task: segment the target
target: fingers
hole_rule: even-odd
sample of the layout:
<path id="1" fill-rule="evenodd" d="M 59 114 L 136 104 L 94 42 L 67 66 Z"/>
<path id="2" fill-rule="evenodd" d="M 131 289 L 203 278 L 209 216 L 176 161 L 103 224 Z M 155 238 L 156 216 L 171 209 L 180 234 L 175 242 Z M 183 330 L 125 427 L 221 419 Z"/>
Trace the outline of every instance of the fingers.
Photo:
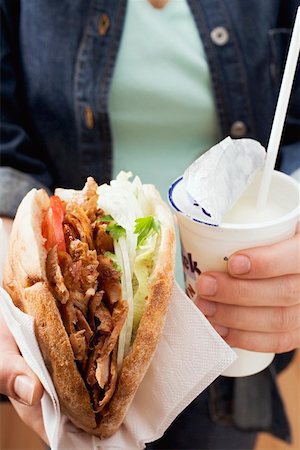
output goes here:
<path id="1" fill-rule="evenodd" d="M 21 355 L 13 337 L 10 332 L 2 316 L 0 314 L 0 392 L 8 396 L 20 418 L 47 443 L 48 442 L 44 427 L 40 401 L 43 394 L 43 388 L 38 378 L 29 367 Z"/>
<path id="2" fill-rule="evenodd" d="M 292 331 L 279 333 L 265 333 L 261 332 L 245 331 L 234 329 L 229 329 L 224 337 L 225 341 L 232 347 L 240 348 L 252 351 L 263 352 L 281 353 L 290 351 L 300 346 L 300 332 L 299 328 Z M 216 326 L 216 330 L 218 333 L 218 326 Z"/>
<path id="3" fill-rule="evenodd" d="M 3 318 L 0 316 L 0 388 L 0 392 L 26 405 L 33 405 L 39 402 L 43 393 L 43 388 L 38 378 L 29 367 L 21 355 L 17 346 Z"/>
<path id="4" fill-rule="evenodd" d="M 196 304 L 199 308 L 206 316 L 215 329 L 226 341 L 231 346 L 259 352 L 269 352 L 280 353 L 289 351 L 300 347 L 300 304 L 290 307 L 247 307 L 217 303 L 198 298 Z"/>
<path id="5" fill-rule="evenodd" d="M 198 284 L 198 294 L 201 298 L 217 302 L 235 305 L 248 306 L 290 306 L 298 304 L 299 298 L 300 275 L 288 275 L 275 278 L 267 279 L 250 280 L 233 278 L 226 273 L 220 272 L 210 272 L 199 275 Z"/>
<path id="6" fill-rule="evenodd" d="M 288 239 L 272 245 L 248 249 L 237 252 L 229 257 L 228 264 L 228 270 L 229 274 L 235 277 L 241 277 L 251 279 L 271 278 L 289 274 L 300 274 L 300 234 L 296 234 L 293 238 Z"/>
<path id="7" fill-rule="evenodd" d="M 243 250 L 231 255 L 228 261 L 228 272 L 212 272 L 202 273 L 198 280 L 198 298 L 196 302 L 199 308 L 207 317 L 218 333 L 232 346 L 254 351 L 279 353 L 300 347 L 300 227 L 296 236 L 276 244 Z"/>
<path id="8" fill-rule="evenodd" d="M 219 303 L 209 302 L 202 299 L 197 299 L 196 304 L 199 308 L 206 316 L 212 324 L 224 327 L 228 329 L 236 329 L 242 331 L 249 331 L 273 333 L 278 333 L 287 332 L 298 329 L 300 325 L 300 305 L 296 305 L 291 307 L 253 307 L 247 308 L 240 306 L 227 305 Z M 222 330 L 220 334 L 227 335 L 228 333 Z"/>

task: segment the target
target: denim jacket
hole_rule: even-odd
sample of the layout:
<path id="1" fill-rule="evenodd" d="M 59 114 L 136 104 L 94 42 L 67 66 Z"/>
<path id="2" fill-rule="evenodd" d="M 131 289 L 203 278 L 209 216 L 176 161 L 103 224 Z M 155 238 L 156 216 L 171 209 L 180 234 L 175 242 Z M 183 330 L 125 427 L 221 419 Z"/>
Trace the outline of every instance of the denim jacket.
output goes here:
<path id="1" fill-rule="evenodd" d="M 34 186 L 44 185 L 51 189 L 55 186 L 80 188 L 89 174 L 101 182 L 110 180 L 112 139 L 108 114 L 108 93 L 122 32 L 126 10 L 126 0 L 50 0 L 1 0 L 1 65 L 2 69 L 1 92 L 2 97 L 0 191 L 0 215 L 13 215 L 17 205 L 25 192 Z M 211 73 L 222 136 L 243 137 L 252 137 L 267 145 L 286 51 L 298 0 L 188 0 L 193 15 L 205 48 Z M 289 116 L 283 143 L 294 146 L 291 165 L 300 166 L 300 157 L 296 160 L 300 138 L 299 122 L 300 112 L 300 83 L 296 83 L 290 107 Z M 281 151 L 287 161 L 289 151 Z"/>
<path id="2" fill-rule="evenodd" d="M 109 89 L 123 28 L 126 9 L 126 0 L 1 0 L 1 98 L 0 215 L 13 216 L 17 206 L 24 194 L 33 187 L 45 186 L 50 190 L 55 186 L 80 188 L 89 174 L 99 182 L 109 181 L 111 175 L 112 153 L 112 140 L 108 110 Z M 267 146 L 291 29 L 299 0 L 187 0 L 204 45 L 210 69 L 222 137 L 252 137 Z M 294 88 L 283 138 L 280 160 L 282 170 L 291 171 L 300 166 L 300 84 L 298 75 Z M 281 421 L 270 412 L 271 417 L 264 429 L 272 430 L 274 423 Z M 251 421 L 251 429 L 259 429 L 260 425 L 245 417 L 243 424 L 245 430 Z M 275 432 L 282 437 L 287 437 L 286 424 Z M 239 417 L 239 404 L 235 401 L 235 417 Z"/>

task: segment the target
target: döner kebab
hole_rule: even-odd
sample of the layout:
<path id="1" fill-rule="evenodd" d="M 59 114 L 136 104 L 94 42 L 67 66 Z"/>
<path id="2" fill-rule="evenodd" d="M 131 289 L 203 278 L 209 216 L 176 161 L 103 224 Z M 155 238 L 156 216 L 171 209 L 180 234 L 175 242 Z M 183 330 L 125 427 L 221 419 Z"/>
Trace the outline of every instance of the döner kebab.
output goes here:
<path id="1" fill-rule="evenodd" d="M 101 438 L 110 437 L 120 426 L 152 359 L 161 335 L 173 284 L 175 241 L 172 216 L 153 185 L 143 185 L 137 176 L 130 182 L 131 173 L 122 172 L 109 184 L 97 185 L 93 178 L 88 179 L 82 191 L 57 189 L 54 196 L 49 197 L 45 190 L 31 190 L 24 198 L 19 207 L 14 221 L 4 278 L 4 285 L 17 307 L 35 318 L 35 333 L 46 365 L 54 383 L 60 402 L 62 410 L 76 426 Z"/>

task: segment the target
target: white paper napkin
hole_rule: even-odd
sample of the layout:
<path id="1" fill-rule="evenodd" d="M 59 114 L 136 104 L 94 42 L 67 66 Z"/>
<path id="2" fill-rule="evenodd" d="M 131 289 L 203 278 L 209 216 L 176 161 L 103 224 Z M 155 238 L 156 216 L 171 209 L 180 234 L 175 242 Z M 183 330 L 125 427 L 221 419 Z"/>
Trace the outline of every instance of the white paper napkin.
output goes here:
<path id="1" fill-rule="evenodd" d="M 143 449 L 146 443 L 158 439 L 181 411 L 236 359 L 236 355 L 214 330 L 206 319 L 181 289 L 175 285 L 162 337 L 151 364 L 130 407 L 123 424 L 117 432 L 110 438 L 102 441 L 75 428 L 60 412 L 58 399 L 52 382 L 46 368 L 34 335 L 34 325 L 33 318 L 23 313 L 13 305 L 11 297 L 0 287 L 0 312 L 4 317 L 26 361 L 40 379 L 45 389 L 45 393 L 42 399 L 42 408 L 46 431 L 52 450 L 64 449 L 96 450 L 119 449 L 130 450 Z"/>
<path id="2" fill-rule="evenodd" d="M 248 138 L 240 139 L 232 139 L 228 136 L 202 155 L 196 160 L 185 170 L 182 182 L 183 188 L 188 195 L 181 194 L 177 203 L 179 209 L 194 218 L 205 223 L 216 225 L 220 225 L 224 216 L 233 206 L 253 180 L 255 175 L 263 166 L 266 156 L 266 152 L 263 146 L 257 141 Z"/>

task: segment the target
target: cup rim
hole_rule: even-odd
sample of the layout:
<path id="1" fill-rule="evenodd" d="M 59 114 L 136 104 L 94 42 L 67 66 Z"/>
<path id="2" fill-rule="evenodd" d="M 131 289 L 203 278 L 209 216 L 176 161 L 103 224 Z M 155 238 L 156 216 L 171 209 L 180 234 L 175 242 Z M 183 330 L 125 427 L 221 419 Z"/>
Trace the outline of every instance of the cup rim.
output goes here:
<path id="1" fill-rule="evenodd" d="M 300 216 L 300 206 L 299 201 L 297 206 L 286 214 L 277 219 L 268 220 L 264 222 L 247 224 L 240 224 L 227 222 L 219 225 L 208 223 L 195 218 L 190 215 L 183 212 L 179 208 L 174 202 L 172 196 L 174 190 L 177 184 L 183 179 L 183 174 L 174 180 L 169 189 L 168 194 L 169 203 L 177 213 L 189 220 L 191 222 L 195 222 L 207 226 L 222 229 L 241 230 L 263 228 L 269 227 L 273 225 L 278 225 L 285 222 L 290 220 L 295 217 Z M 282 178 L 288 179 L 290 183 L 294 185 L 298 190 L 300 197 L 300 184 L 293 178 L 289 175 L 274 169 L 274 173 L 278 176 Z"/>

